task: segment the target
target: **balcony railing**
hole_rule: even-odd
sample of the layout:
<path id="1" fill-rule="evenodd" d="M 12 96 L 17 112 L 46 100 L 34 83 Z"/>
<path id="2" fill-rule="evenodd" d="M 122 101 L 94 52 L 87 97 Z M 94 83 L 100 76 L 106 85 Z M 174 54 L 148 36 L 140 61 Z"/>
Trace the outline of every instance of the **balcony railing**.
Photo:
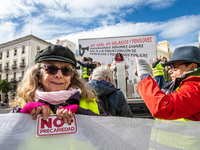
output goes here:
<path id="1" fill-rule="evenodd" d="M 25 67 L 25 63 L 20 63 L 20 67 Z"/>
<path id="2" fill-rule="evenodd" d="M 12 69 L 16 69 L 17 67 L 16 63 L 15 65 L 14 63 L 12 66 Z"/>
<path id="3" fill-rule="evenodd" d="M 4 70 L 9 70 L 9 66 L 4 66 Z"/>
<path id="4" fill-rule="evenodd" d="M 21 81 L 23 77 L 19 77 L 18 80 L 19 81 Z"/>
<path id="5" fill-rule="evenodd" d="M 16 82 L 16 79 L 15 78 L 11 78 L 10 81 L 11 82 Z"/>

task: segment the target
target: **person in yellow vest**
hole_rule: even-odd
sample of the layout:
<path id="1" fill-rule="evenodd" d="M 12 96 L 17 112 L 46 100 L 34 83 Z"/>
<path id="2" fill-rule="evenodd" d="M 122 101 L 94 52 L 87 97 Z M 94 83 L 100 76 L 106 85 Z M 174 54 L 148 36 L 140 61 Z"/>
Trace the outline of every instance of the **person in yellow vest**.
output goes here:
<path id="1" fill-rule="evenodd" d="M 80 75 L 81 73 L 81 78 L 82 78 L 86 81 L 84 82 L 88 82 L 90 76 L 89 69 L 87 67 L 88 63 L 89 65 L 88 58 L 84 57 L 82 57 L 80 62 L 78 59 L 77 62 L 80 66 L 78 66 L 75 68 L 79 70 L 80 68 L 81 72 Z"/>
<path id="2" fill-rule="evenodd" d="M 160 88 L 160 89 L 164 86 L 165 82 L 163 68 L 162 64 L 160 63 L 161 59 L 155 58 L 153 59 L 154 63 L 150 66 L 153 72 L 152 71 L 153 75 L 153 76 Z"/>
<path id="3" fill-rule="evenodd" d="M 31 114 L 33 119 L 35 119 L 39 113 L 43 113 L 43 119 L 46 120 L 50 114 L 56 114 L 59 119 L 63 119 L 65 123 L 70 123 L 74 113 L 78 114 L 93 115 L 99 115 L 104 112 L 98 105 L 96 101 L 98 99 L 94 96 L 93 92 L 86 88 L 85 82 L 81 79 L 79 79 L 79 76 L 75 69 L 77 63 L 74 54 L 68 47 L 64 47 L 60 45 L 53 45 L 46 48 L 38 52 L 35 58 L 35 65 L 27 70 L 24 76 L 17 89 L 17 96 L 14 101 L 9 104 L 13 107 L 12 112 L 16 112 L 27 113 Z"/>

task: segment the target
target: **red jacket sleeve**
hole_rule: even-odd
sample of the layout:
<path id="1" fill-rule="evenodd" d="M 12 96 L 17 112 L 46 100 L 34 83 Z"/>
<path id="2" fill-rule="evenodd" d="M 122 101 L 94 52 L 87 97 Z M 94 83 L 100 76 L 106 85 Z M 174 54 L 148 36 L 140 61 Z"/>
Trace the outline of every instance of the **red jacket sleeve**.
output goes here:
<path id="1" fill-rule="evenodd" d="M 183 118 L 187 118 L 193 115 L 194 115 L 200 111 L 200 99 L 199 101 L 200 93 L 200 87 L 199 85 L 200 81 L 200 77 L 197 77 L 193 76 L 192 78 L 188 77 L 187 79 L 182 81 L 179 87 L 179 89 L 174 92 L 167 95 L 162 91 L 159 88 L 157 84 L 152 77 L 148 77 L 144 79 L 138 84 L 137 89 L 138 92 L 144 100 L 152 115 L 152 116 L 157 118 L 171 120 Z"/>

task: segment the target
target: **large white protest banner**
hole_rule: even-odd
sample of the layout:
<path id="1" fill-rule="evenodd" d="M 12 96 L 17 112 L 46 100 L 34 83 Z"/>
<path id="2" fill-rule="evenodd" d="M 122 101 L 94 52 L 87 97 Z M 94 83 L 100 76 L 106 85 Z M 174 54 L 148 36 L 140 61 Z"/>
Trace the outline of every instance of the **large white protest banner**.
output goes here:
<path id="1" fill-rule="evenodd" d="M 138 83 L 137 79 L 133 74 L 136 64 L 135 55 L 136 55 L 140 58 L 146 59 L 150 64 L 154 60 L 152 59 L 156 57 L 156 35 L 152 34 L 154 35 L 148 35 L 130 36 L 114 37 L 102 38 L 80 39 L 79 40 L 79 55 L 82 57 L 90 57 L 94 59 L 92 60 L 99 62 L 103 65 L 111 64 L 114 59 L 114 58 L 117 53 L 121 53 L 129 66 L 128 71 L 129 75 L 127 83 L 128 90 L 128 98 L 133 98 L 138 97 L 138 95 L 134 93 L 133 86 Z"/>
<path id="2" fill-rule="evenodd" d="M 32 119 L 31 114 L 25 114 L 17 113 L 15 114 L 8 114 L 0 115 L 0 149 L 3 150 L 58 150 L 62 149 L 85 150 L 141 150 L 156 149 L 160 150 L 167 149 L 199 149 L 200 145 L 200 125 L 199 121 L 169 121 L 149 119 L 143 119 L 120 117 L 116 117 L 108 116 L 106 117 L 96 116 L 76 115 L 76 117 L 78 128 L 78 132 L 71 134 L 65 134 L 46 136 L 36 137 L 36 132 L 37 121 Z"/>

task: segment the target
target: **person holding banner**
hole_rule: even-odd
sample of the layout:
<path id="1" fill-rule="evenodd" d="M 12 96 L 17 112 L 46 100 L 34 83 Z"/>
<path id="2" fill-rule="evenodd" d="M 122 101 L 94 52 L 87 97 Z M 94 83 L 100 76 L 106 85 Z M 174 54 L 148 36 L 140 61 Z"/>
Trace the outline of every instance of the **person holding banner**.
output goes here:
<path id="1" fill-rule="evenodd" d="M 169 74 L 171 75 L 172 81 L 166 84 L 161 90 L 156 82 L 149 74 L 149 65 L 146 60 L 136 58 L 138 76 L 141 80 L 137 87 L 138 94 L 139 93 L 150 111 L 153 117 L 155 117 L 155 123 L 152 129 L 149 145 L 149 149 L 199 149 L 199 133 L 198 135 L 199 124 L 192 124 L 191 121 L 200 121 L 200 99 L 199 101 L 200 93 L 200 48 L 193 46 L 184 46 L 176 48 L 172 56 L 170 61 L 163 64 L 163 66 L 170 66 Z M 190 127 L 191 129 L 187 131 Z"/>
<path id="2" fill-rule="evenodd" d="M 172 81 L 165 85 L 161 90 L 155 80 L 150 76 L 150 72 L 149 65 L 146 60 L 136 58 L 137 68 L 137 74 L 141 81 L 139 83 L 137 87 L 137 91 L 141 96 L 151 113 L 153 117 L 160 119 L 171 120 L 196 121 L 200 121 L 200 103 L 199 99 L 200 95 L 200 48 L 193 46 L 185 46 L 176 48 L 172 56 L 170 61 L 164 63 L 163 66 L 170 66 L 169 74 L 171 75 Z"/>
<path id="3" fill-rule="evenodd" d="M 127 89 L 127 83 L 128 77 L 129 75 L 127 70 L 125 70 L 129 68 L 129 66 L 124 59 L 123 55 L 121 53 L 117 53 L 115 56 L 114 60 L 111 65 L 110 68 L 113 72 L 113 80 L 116 86 L 116 88 L 118 88 L 117 73 L 118 69 L 117 71 L 117 64 L 123 62 L 124 62 L 125 72 L 126 87 L 126 91 Z"/>
<path id="4" fill-rule="evenodd" d="M 35 58 L 35 65 L 27 70 L 24 77 L 20 83 L 17 89 L 17 96 L 14 101 L 9 105 L 15 108 L 13 108 L 12 112 L 16 112 L 27 113 L 31 114 L 33 119 L 35 120 L 38 114 L 41 113 L 43 114 L 43 119 L 46 121 L 50 114 L 56 114 L 58 119 L 62 119 L 66 123 L 70 123 L 74 113 L 78 114 L 93 115 L 99 115 L 103 112 L 100 108 L 96 102 L 96 98 L 92 91 L 88 90 L 83 79 L 79 79 L 79 76 L 75 69 L 77 63 L 74 54 L 68 47 L 64 47 L 60 45 L 53 45 L 46 48 L 38 52 Z"/>

